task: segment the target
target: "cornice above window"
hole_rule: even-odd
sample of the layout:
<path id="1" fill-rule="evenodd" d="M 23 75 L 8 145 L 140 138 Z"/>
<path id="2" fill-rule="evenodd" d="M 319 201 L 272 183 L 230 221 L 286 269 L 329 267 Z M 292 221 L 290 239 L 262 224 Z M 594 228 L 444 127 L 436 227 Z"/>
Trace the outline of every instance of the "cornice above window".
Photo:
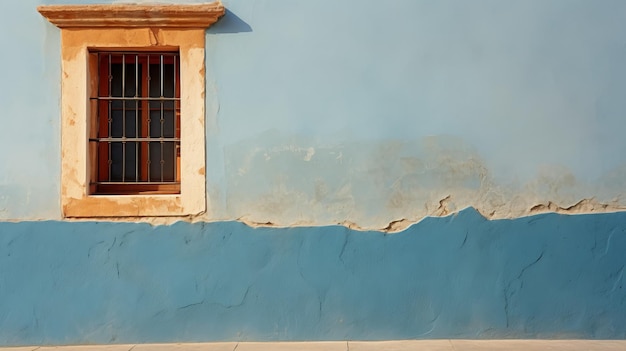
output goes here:
<path id="1" fill-rule="evenodd" d="M 207 28 L 214 23 L 225 13 L 225 9 L 219 0 L 211 3 L 195 4 L 165 4 L 143 5 L 139 4 L 81 5 L 44 5 L 37 8 L 39 12 L 53 24 L 60 28 L 95 28 L 99 27 L 118 28 L 149 27 L 172 28 Z"/>

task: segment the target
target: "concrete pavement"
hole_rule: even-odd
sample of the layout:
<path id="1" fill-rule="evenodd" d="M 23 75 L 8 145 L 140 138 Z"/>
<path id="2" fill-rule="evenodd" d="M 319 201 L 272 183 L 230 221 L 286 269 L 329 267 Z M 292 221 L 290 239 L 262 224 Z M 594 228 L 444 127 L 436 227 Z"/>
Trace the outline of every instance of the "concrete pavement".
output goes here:
<path id="1" fill-rule="evenodd" d="M 468 340 L 443 339 L 439 340 L 378 341 L 371 342 L 355 341 L 309 342 L 234 342 L 210 343 L 158 344 L 90 345 L 78 346 L 44 346 L 12 347 L 0 348 L 0 351 L 130 351 L 289 351 L 295 350 L 300 351 L 403 351 L 407 350 L 434 351 L 489 351 L 493 350 L 516 351 L 609 351 L 626 351 L 626 340 Z"/>

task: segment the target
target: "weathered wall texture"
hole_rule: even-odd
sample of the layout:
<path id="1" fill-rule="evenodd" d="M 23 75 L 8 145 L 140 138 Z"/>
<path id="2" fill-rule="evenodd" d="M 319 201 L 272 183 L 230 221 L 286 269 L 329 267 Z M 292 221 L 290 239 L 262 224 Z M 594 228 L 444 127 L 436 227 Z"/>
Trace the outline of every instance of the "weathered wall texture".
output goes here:
<path id="1" fill-rule="evenodd" d="M 626 338 L 626 255 L 626 172 L 626 64 L 626 0 L 424 0 L 365 1 L 223 0 L 229 13 L 206 33 L 206 132 L 208 212 L 197 221 L 152 226 L 146 223 L 77 222 L 60 220 L 60 31 L 35 12 L 42 0 L 5 1 L 0 16 L 0 68 L 0 269 L 0 345 L 167 342 L 218 340 L 335 340 L 435 338 Z M 46 4 L 104 2 L 100 0 L 48 0 Z M 606 212 L 571 216 L 563 213 Z"/>
<path id="2" fill-rule="evenodd" d="M 626 338 L 626 282 L 624 277 L 626 241 L 625 213 L 570 216 L 558 214 L 545 214 L 513 220 L 487 220 L 470 208 L 447 218 L 429 218 L 396 235 L 354 231 L 341 226 L 284 229 L 252 228 L 238 222 L 202 223 L 152 227 L 147 224 L 42 222 L 0 223 L 0 345 L 121 343 L 227 340 L 358 340 L 436 338 Z"/>
<path id="3" fill-rule="evenodd" d="M 489 218 L 512 218 L 543 211 L 598 212 L 622 210 L 626 204 L 623 195 L 626 188 L 626 141 L 621 134 L 624 126 L 626 79 L 626 45 L 624 41 L 626 2 L 618 0 L 582 1 L 557 0 L 399 1 L 354 1 L 228 0 L 228 14 L 207 32 L 207 185 L 209 212 L 201 220 L 242 220 L 253 223 L 325 225 L 345 222 L 366 229 L 381 229 L 404 218 L 404 224 L 472 206 Z M 0 218 L 7 220 L 59 219 L 59 146 L 60 46 L 58 29 L 45 21 L 34 9 L 42 0 L 11 1 L 0 15 L 3 28 L 0 45 L 20 55 L 0 55 L 0 64 L 6 68 L 0 91 L 3 118 L 0 140 L 11 147 L 0 147 Z M 46 4 L 103 2 L 94 0 L 49 0 Z"/>
<path id="4" fill-rule="evenodd" d="M 504 182 L 491 171 L 476 149 L 459 138 L 450 136 L 426 137 L 411 141 L 392 140 L 375 142 L 357 141 L 342 145 L 318 144 L 306 137 L 289 138 L 277 133 L 268 134 L 227 147 L 225 152 L 227 181 L 226 210 L 229 216 L 237 216 L 248 223 L 291 224 L 309 225 L 321 223 L 341 223 L 352 227 L 384 229 L 395 231 L 427 216 L 444 216 L 474 205 L 486 218 L 518 217 L 541 212 L 552 211 L 572 214 L 611 211 L 625 209 L 618 189 L 624 189 L 625 171 L 616 170 L 599 178 L 597 183 L 587 183 L 580 181 L 564 167 L 550 166 L 541 167 L 536 178 L 524 184 L 519 181 Z"/>
<path id="5" fill-rule="evenodd" d="M 215 88 L 214 115 L 217 138 L 209 141 L 209 164 L 225 165 L 211 170 L 208 182 L 217 218 L 242 218 L 251 222 L 279 224 L 326 224 L 350 222 L 364 228 L 384 228 L 396 220 L 415 221 L 429 215 L 443 215 L 472 205 L 489 218 L 518 217 L 545 210 L 576 213 L 623 210 L 626 173 L 626 143 L 620 134 L 626 112 L 626 70 L 621 63 L 626 59 L 626 43 L 621 34 L 626 28 L 622 18 L 626 5 L 623 1 L 512 1 L 375 1 L 257 1 L 228 3 L 232 14 L 208 32 L 208 61 Z"/>

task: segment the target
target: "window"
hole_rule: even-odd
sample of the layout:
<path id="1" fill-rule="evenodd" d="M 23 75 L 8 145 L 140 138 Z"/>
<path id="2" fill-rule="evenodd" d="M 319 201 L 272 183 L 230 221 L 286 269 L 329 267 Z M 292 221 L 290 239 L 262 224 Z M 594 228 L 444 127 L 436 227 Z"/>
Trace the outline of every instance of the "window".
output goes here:
<path id="1" fill-rule="evenodd" d="M 92 104 L 96 104 L 96 122 L 92 127 L 94 136 L 89 140 L 95 150 L 91 155 L 93 164 L 97 165 L 97 171 L 92 177 L 90 194 L 180 194 L 180 188 L 180 60 L 178 52 L 146 52 L 104 51 L 90 53 L 97 62 L 98 68 L 98 88 L 90 99 Z"/>
<path id="2" fill-rule="evenodd" d="M 61 84 L 61 204 L 64 217 L 124 217 L 195 216 L 206 212 L 210 208 L 206 195 L 205 162 L 205 99 L 204 61 L 205 29 L 226 12 L 219 2 L 208 4 L 168 5 L 65 5 L 39 6 L 38 11 L 61 30 L 62 79 Z"/>

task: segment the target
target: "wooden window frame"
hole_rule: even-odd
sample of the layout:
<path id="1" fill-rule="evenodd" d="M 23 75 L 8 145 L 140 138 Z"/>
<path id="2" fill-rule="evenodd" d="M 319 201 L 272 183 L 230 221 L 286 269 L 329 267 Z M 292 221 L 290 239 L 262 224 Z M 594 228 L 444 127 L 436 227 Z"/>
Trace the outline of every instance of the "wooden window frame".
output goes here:
<path id="1" fill-rule="evenodd" d="M 220 1 L 208 4 L 166 5 L 55 5 L 38 7 L 38 11 L 53 24 L 61 29 L 62 78 L 61 83 L 61 197 L 62 213 L 65 218 L 119 217 L 125 218 L 174 216 L 179 217 L 196 216 L 207 212 L 210 207 L 206 193 L 205 164 L 205 65 L 205 30 L 226 12 Z M 94 161 L 95 147 L 88 142 L 96 130 L 97 105 L 90 104 L 89 99 L 97 89 L 98 63 L 90 58 L 90 52 L 103 51 L 178 51 L 180 56 L 180 180 L 180 194 L 145 193 L 139 194 L 95 194 L 90 184 L 97 171 L 97 165 Z"/>
<path id="2" fill-rule="evenodd" d="M 91 134 L 100 137 L 109 134 L 108 116 L 110 107 L 107 100 L 98 99 L 108 96 L 111 82 L 103 77 L 110 77 L 109 64 L 118 64 L 123 62 L 127 65 L 135 65 L 141 67 L 141 72 L 136 74 L 136 78 L 142 82 L 142 89 L 140 98 L 149 98 L 149 73 L 150 65 L 161 64 L 174 64 L 174 97 L 179 99 L 172 101 L 174 108 L 174 138 L 180 139 L 180 56 L 177 50 L 157 52 L 149 51 L 112 51 L 90 50 L 90 60 L 98 60 L 98 73 L 97 86 L 91 88 L 91 103 L 97 104 L 98 122 L 93 124 Z M 181 173 L 180 168 L 180 141 L 175 148 L 174 172 L 174 184 L 161 184 L 157 182 L 153 183 L 149 180 L 149 165 L 147 161 L 149 155 L 147 142 L 141 142 L 137 161 L 141 166 L 137 175 L 140 179 L 109 183 L 109 149 L 106 142 L 99 142 L 94 155 L 92 151 L 89 157 L 97 166 L 97 170 L 92 173 L 90 179 L 90 194 L 111 195 L 180 194 Z M 141 124 L 141 134 L 136 137 L 149 138 L 151 106 L 149 100 L 132 100 L 142 106 L 136 112 L 141 112 L 136 124 Z M 97 138 L 90 138 L 90 142 L 96 142 Z"/>

